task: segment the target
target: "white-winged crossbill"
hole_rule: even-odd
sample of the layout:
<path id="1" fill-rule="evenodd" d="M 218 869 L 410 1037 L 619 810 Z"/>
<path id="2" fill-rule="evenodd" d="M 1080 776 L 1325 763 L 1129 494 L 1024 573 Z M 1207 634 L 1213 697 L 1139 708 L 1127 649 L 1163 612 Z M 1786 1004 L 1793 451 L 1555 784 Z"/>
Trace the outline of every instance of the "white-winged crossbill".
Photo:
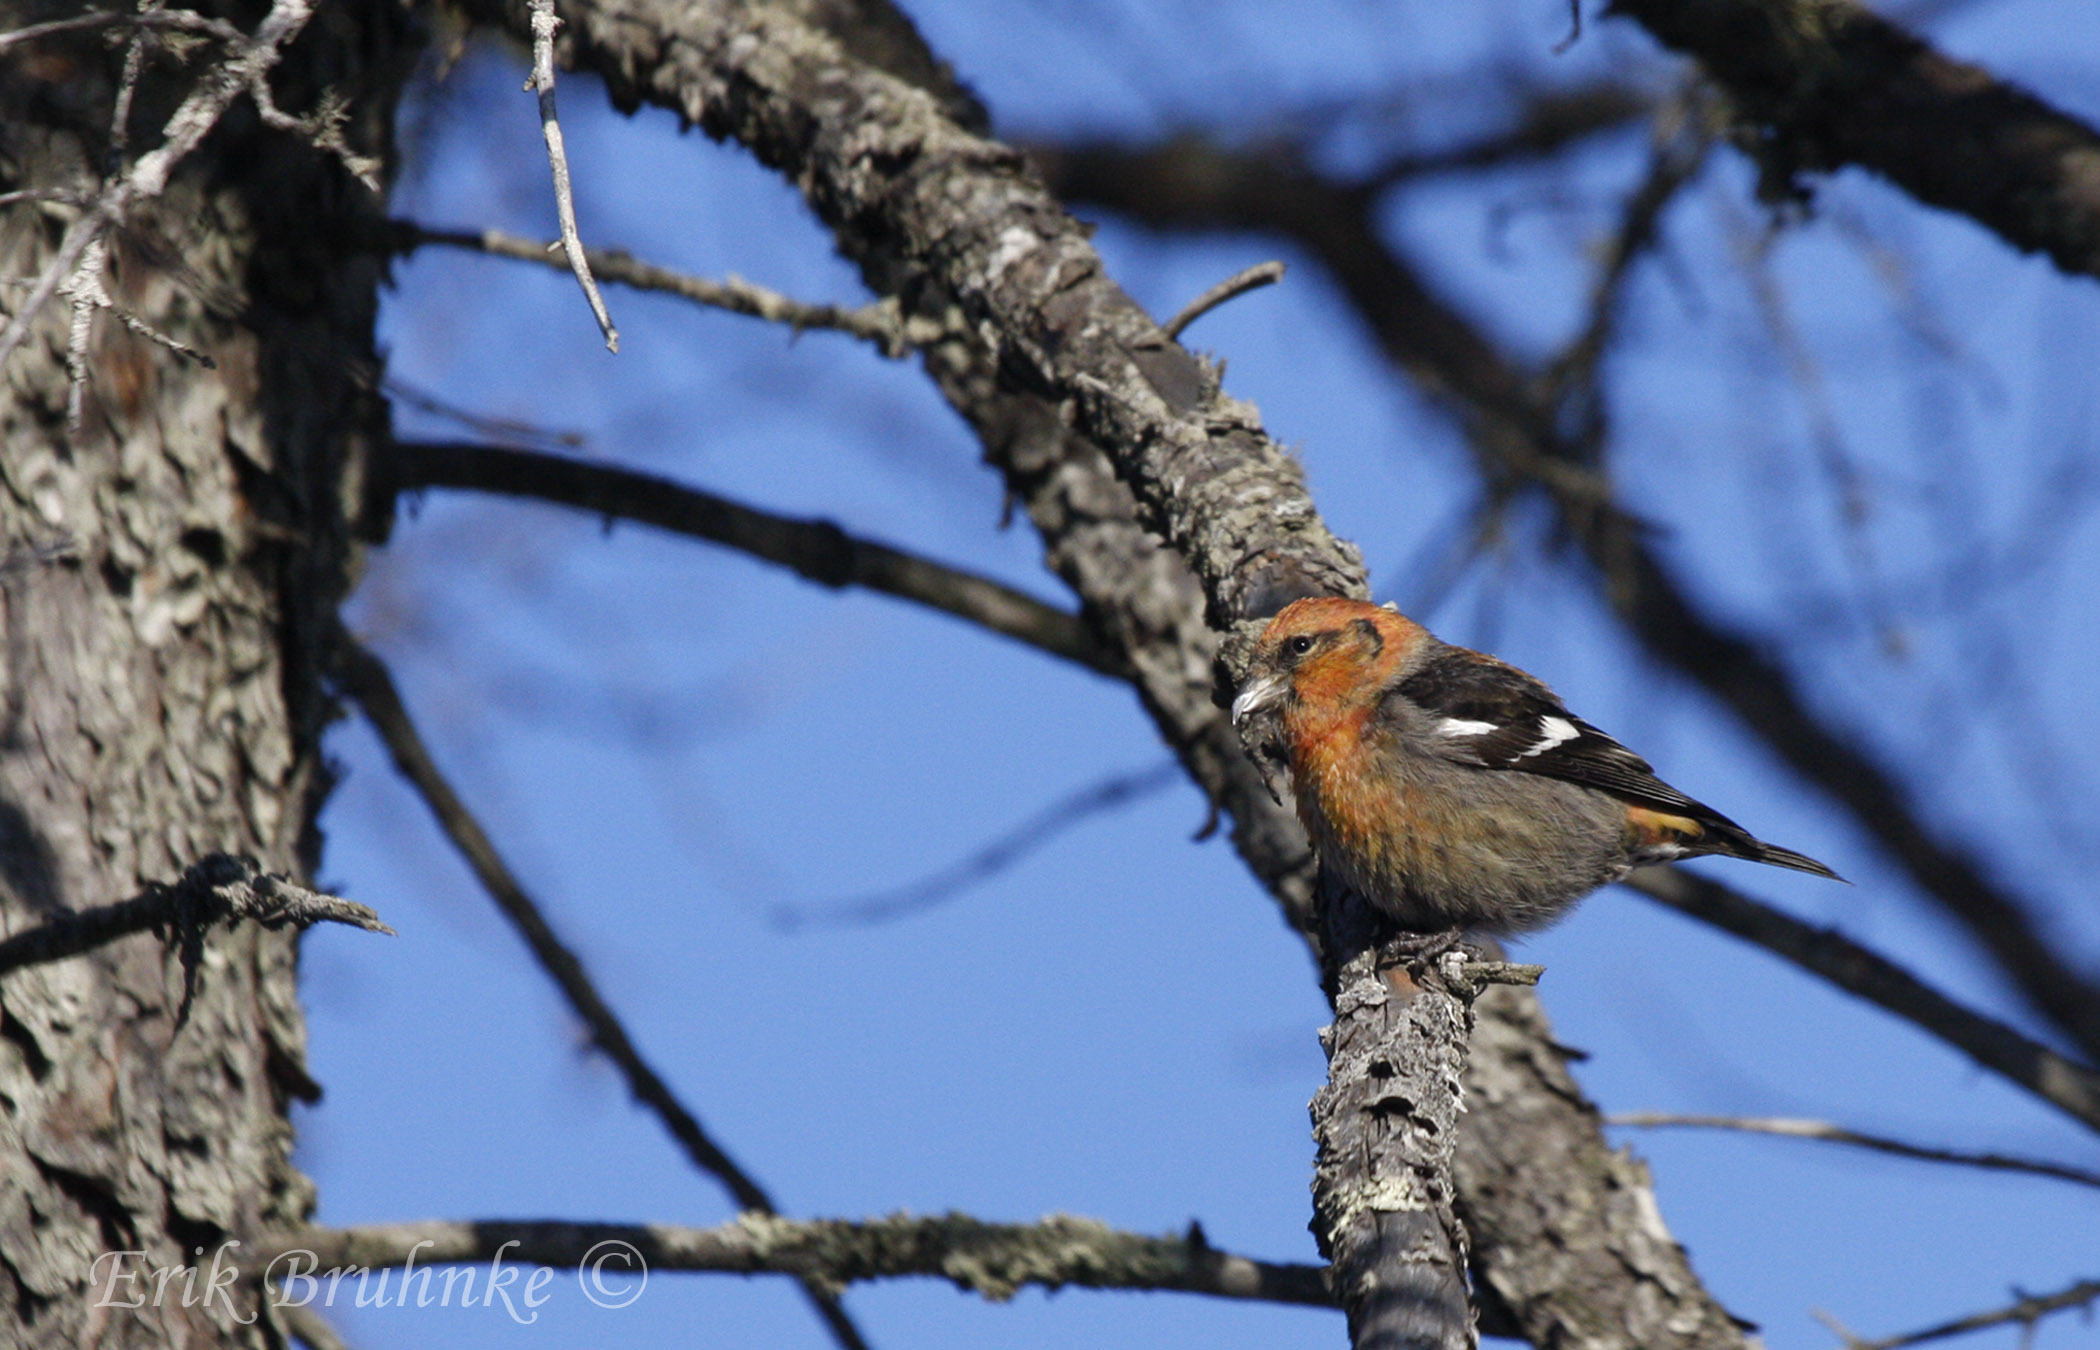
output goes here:
<path id="1" fill-rule="evenodd" d="M 1405 929 L 1426 934 L 1466 928 L 1507 935 L 1549 925 L 1590 892 L 1638 866 L 1716 853 L 1839 879 L 1816 859 L 1760 841 L 1726 817 L 1659 780 L 1648 763 L 1569 711 L 1544 683 L 1492 657 L 1443 642 L 1392 609 L 1335 596 L 1299 600 L 1275 615 L 1260 637 L 1232 708 L 1233 721 L 1256 741 L 1270 741 L 1288 762 L 1299 812 L 1323 866 Z"/>

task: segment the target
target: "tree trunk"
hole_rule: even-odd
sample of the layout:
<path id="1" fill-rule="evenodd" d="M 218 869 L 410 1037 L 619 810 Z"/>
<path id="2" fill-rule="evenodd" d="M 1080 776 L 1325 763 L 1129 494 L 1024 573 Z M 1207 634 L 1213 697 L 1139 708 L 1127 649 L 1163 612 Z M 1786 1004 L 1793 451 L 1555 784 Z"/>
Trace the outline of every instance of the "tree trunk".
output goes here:
<path id="1" fill-rule="evenodd" d="M 386 428 L 371 342 L 379 264 L 343 245 L 382 204 L 337 163 L 262 121 L 244 100 L 110 243 L 104 284 L 115 304 L 213 358 L 213 370 L 134 335 L 106 310 L 93 316 L 82 427 L 67 430 L 69 306 L 60 296 L 0 376 L 0 926 L 12 934 L 58 913 L 121 901 L 214 851 L 251 854 L 268 870 L 308 874 L 317 856 L 316 811 L 329 783 L 318 740 L 332 709 L 320 686 L 334 615 L 354 566 L 353 522 L 364 448 Z M 291 1164 L 290 1104 L 319 1094 L 305 1067 L 294 935 L 244 925 L 211 931 L 185 961 L 179 935 L 136 934 L 78 958 L 25 968 L 0 980 L 0 1345 L 268 1344 L 276 1341 L 251 1292 L 212 1286 L 221 1245 L 307 1218 L 313 1187 Z M 123 161 L 109 131 L 125 46 L 91 33 L 48 38 L 14 51 L 0 71 L 0 189 L 99 190 L 98 170 Z M 394 5 L 324 9 L 292 48 L 272 81 L 280 107 L 303 112 L 325 86 L 349 96 L 351 145 L 384 161 L 390 149 L 393 99 L 413 43 Z M 0 212 L 0 276 L 35 276 L 77 210 L 30 200 Z M 132 152 L 144 151 L 215 52 L 149 59 L 129 119 Z M 73 11 L 9 12 L 4 28 Z M 259 11 L 245 6 L 222 16 L 251 28 Z"/>

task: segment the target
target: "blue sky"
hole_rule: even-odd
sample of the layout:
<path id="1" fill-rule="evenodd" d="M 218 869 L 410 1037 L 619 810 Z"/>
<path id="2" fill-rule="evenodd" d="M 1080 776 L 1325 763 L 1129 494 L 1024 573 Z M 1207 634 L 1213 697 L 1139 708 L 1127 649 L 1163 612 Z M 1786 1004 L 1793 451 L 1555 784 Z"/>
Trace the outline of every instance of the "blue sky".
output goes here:
<path id="1" fill-rule="evenodd" d="M 1087 824 L 947 904 L 882 926 L 781 931 L 774 907 L 853 898 L 932 874 L 1067 793 L 1166 756 L 1128 691 L 910 605 L 810 586 L 738 556 L 545 507 L 431 494 L 373 560 L 352 617 L 393 669 L 439 760 L 659 1067 L 728 1149 L 800 1217 L 957 1210 L 1006 1221 L 1065 1211 L 1161 1233 L 1199 1219 L 1219 1246 L 1274 1259 L 1310 1260 L 1306 1101 L 1324 1074 L 1315 1034 L 1326 1015 L 1305 952 L 1223 842 L 1190 843 L 1205 808 L 1181 783 Z M 2095 291 L 1854 173 L 1825 185 L 1819 214 L 1773 246 L 1769 265 L 1827 392 L 1827 415 L 1790 375 L 1738 264 L 1762 226 L 1745 167 L 1724 157 L 1667 219 L 1672 261 L 1635 279 L 1626 348 L 1612 360 L 1616 481 L 1708 603 L 1777 638 L 1821 709 L 1914 779 L 1926 817 L 1988 851 L 2096 965 L 2089 769 L 2049 736 L 2092 723 L 2097 532 L 2076 464 L 2089 458 Z M 732 1208 L 580 1043 L 576 1023 L 354 719 L 330 737 L 345 776 L 327 812 L 324 881 L 381 909 L 400 939 L 316 930 L 304 945 L 313 1065 L 329 1096 L 299 1120 L 325 1223 L 510 1216 L 719 1223 Z M 400 263 L 382 322 L 394 378 L 476 412 L 579 433 L 581 451 L 974 567 L 1064 605 L 1025 523 L 1000 531 L 1000 487 L 921 374 L 851 343 L 612 289 L 623 352 L 607 356 L 569 278 L 436 250 Z M 1338 162 L 1379 138 L 1430 145 L 1471 131 L 1467 101 L 1434 97 L 1498 64 L 1572 81 L 1648 61 L 1643 36 L 1601 21 L 1562 59 L 1562 6 L 1304 5 L 1280 28 L 1257 6 L 1086 4 L 914 6 L 936 47 L 985 94 L 1007 136 L 1254 129 L 1274 110 L 1403 93 L 1392 121 L 1333 140 Z M 1523 946 L 1586 1088 L 1605 1109 L 1812 1116 L 1923 1141 L 2100 1163 L 2093 1138 L 1899 1022 L 1621 891 Z M 1664 1215 L 1718 1295 L 1778 1347 L 1831 1345 L 1812 1308 L 1881 1335 L 2100 1273 L 2091 1192 L 1730 1134 L 1625 1134 L 1654 1168 Z M 1856 830 L 1697 693 L 1640 658 L 1524 512 L 1425 621 L 1527 666 L 1678 783 L 1770 838 L 1830 860 L 1858 886 L 1722 862 L 1704 867 L 1812 922 L 1838 924 L 1964 1000 L 2036 1028 Z M 1228 382 L 1302 458 L 1328 523 L 1363 546 L 1381 597 L 1415 602 L 1423 556 L 1467 518 L 1473 485 L 1453 430 L 1398 383 L 1316 268 L 1289 253 L 1290 278 L 1203 319 L 1188 340 L 1229 360 Z M 866 297 L 788 187 L 745 157 L 649 113 L 623 119 L 581 78 L 561 86 L 584 238 L 709 277 L 735 273 L 815 301 Z M 1388 225 L 1435 263 L 1438 284 L 1520 352 L 1540 357 L 1581 321 L 1591 240 L 1641 168 L 1637 133 L 1600 142 L 1551 180 L 1480 176 L 1398 195 Z M 1161 1295 L 1028 1293 L 997 1307 L 926 1281 L 854 1289 L 846 1302 L 877 1346 L 1335 1345 L 1339 1315 Z M 829 1344 L 785 1281 L 663 1274 L 630 1309 L 596 1310 L 564 1279 L 530 1327 L 491 1311 L 368 1309 L 339 1319 L 355 1345 Z M 544 161 L 515 56 L 480 48 L 418 109 L 396 212 L 436 225 L 551 233 Z M 2085 6 L 2006 0 L 1956 9 L 1935 35 L 2075 111 L 2100 116 Z M 1281 246 L 1258 238 L 1160 239 L 1107 219 L 1095 241 L 1117 277 L 1157 315 Z M 1972 536 L 1995 556 L 2038 540 L 2036 565 L 1956 606 L 1932 600 Z M 1846 527 L 1814 436 L 1823 416 L 1868 490 L 1867 523 Z M 403 433 L 454 436 L 458 428 L 402 407 Z M 2041 1346 L 2091 1343 L 2075 1318 L 2043 1328 Z"/>

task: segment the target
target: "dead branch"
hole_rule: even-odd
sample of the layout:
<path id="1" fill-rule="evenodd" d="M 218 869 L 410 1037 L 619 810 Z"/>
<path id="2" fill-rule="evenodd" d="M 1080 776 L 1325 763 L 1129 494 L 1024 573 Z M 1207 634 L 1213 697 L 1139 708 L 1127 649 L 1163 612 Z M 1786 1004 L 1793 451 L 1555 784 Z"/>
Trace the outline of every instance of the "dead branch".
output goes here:
<path id="1" fill-rule="evenodd" d="M 1814 927 L 1697 874 L 1675 867 L 1642 869 L 1621 883 L 1634 891 L 1773 952 L 1817 976 L 1912 1023 L 1966 1053 L 1970 1058 L 2094 1129 L 2100 1130 L 2100 1071 L 2061 1056 L 2006 1025 L 1960 1005 L 1885 958 L 1831 930 Z"/>
<path id="2" fill-rule="evenodd" d="M 531 450 L 457 443 L 401 442 L 394 446 L 374 487 L 386 495 L 432 487 L 469 489 L 560 503 L 612 518 L 628 519 L 716 543 L 789 568 L 808 579 L 836 588 L 859 586 L 924 604 L 1107 675 L 1121 675 L 1121 665 L 1092 637 L 1081 620 L 999 582 L 846 533 L 831 521 L 794 519 L 764 512 L 650 475 Z"/>
<path id="3" fill-rule="evenodd" d="M 2056 1312 L 2074 1309 L 2090 1310 L 2095 1301 L 2100 1299 L 2100 1280 L 2081 1280 L 2054 1294 L 2021 1297 L 2008 1306 L 1959 1318 L 1914 1332 L 1886 1338 L 1861 1339 L 1846 1331 L 1826 1315 L 1823 1320 L 1842 1338 L 1845 1350 L 1895 1350 L 2005 1325 L 2018 1325 L 2030 1330 L 2044 1317 Z"/>
<path id="4" fill-rule="evenodd" d="M 1922 1146 L 1887 1137 L 1850 1130 L 1828 1122 L 1781 1118 L 1754 1118 L 1648 1112 L 1618 1113 L 1605 1118 L 1608 1125 L 1639 1128 L 1706 1128 L 1836 1143 L 1918 1160 L 1983 1169 L 2028 1174 L 2100 1188 L 2100 1173 L 2043 1160 L 1988 1152 L 1978 1152 Z"/>
<path id="5" fill-rule="evenodd" d="M 1162 330 L 1168 338 L 1178 341 L 1183 331 L 1198 318 L 1244 294 L 1280 281 L 1285 274 L 1286 266 L 1282 261 L 1269 261 L 1248 268 L 1208 288 L 1192 300 L 1163 326 Z"/>
<path id="6" fill-rule="evenodd" d="M 529 0 L 533 62 L 527 90 L 537 94 L 542 129 L 552 176 L 562 253 L 585 295 L 593 315 L 599 325 L 609 351 L 618 353 L 620 339 L 595 281 L 577 227 L 569 169 L 556 109 L 554 62 L 554 38 L 561 21 L 555 13 L 554 0 Z"/>
<path id="7" fill-rule="evenodd" d="M 243 45 L 249 41 L 248 35 L 226 21 L 187 10 L 152 9 L 143 11 L 100 11 L 30 25 L 0 33 L 0 53 L 16 45 L 59 34 L 113 27 L 123 27 L 144 30 L 176 30 L 207 35 L 229 45 Z"/>
<path id="8" fill-rule="evenodd" d="M 920 1276 L 947 1278 L 960 1289 L 1002 1302 L 1026 1286 L 1173 1291 L 1313 1307 L 1334 1307 L 1322 1266 L 1264 1262 L 1212 1249 L 1195 1225 L 1186 1234 L 1155 1237 L 1116 1230 L 1092 1220 L 1057 1214 L 1033 1224 L 996 1224 L 955 1213 L 924 1217 L 901 1214 L 870 1220 L 798 1220 L 748 1212 L 717 1228 L 548 1221 L 442 1221 L 302 1231 L 265 1238 L 243 1264 L 252 1271 L 295 1256 L 308 1269 L 478 1263 L 494 1259 L 581 1270 L 591 1279 L 592 1262 L 610 1251 L 640 1259 L 647 1271 L 782 1273 L 832 1289 L 863 1281 Z"/>
<path id="9" fill-rule="evenodd" d="M 806 303 L 733 275 L 719 282 L 639 261 L 623 251 L 586 249 L 585 255 L 596 276 L 640 289 L 675 295 L 705 305 L 785 325 L 793 331 L 834 330 L 872 343 L 893 359 L 943 334 L 945 326 L 928 318 L 906 318 L 894 297 L 856 308 Z M 495 230 L 475 232 L 434 230 L 405 221 L 392 221 L 389 248 L 402 253 L 427 244 L 465 249 L 562 270 L 567 266 L 550 245 Z"/>
<path id="10" fill-rule="evenodd" d="M 940 106 L 847 55 L 776 7 L 614 0 L 571 10 L 573 60 L 604 75 L 617 103 L 662 102 L 719 135 L 735 135 L 795 179 L 879 292 L 911 295 L 918 313 L 939 317 L 958 309 L 966 322 L 927 350 L 927 367 L 1042 530 L 1053 567 L 1079 590 L 1097 630 L 1129 658 L 1146 705 L 1195 778 L 1234 816 L 1234 843 L 1302 932 L 1311 932 L 1310 857 L 1295 820 L 1274 804 L 1209 695 L 1218 634 L 1204 621 L 1262 612 L 1306 591 L 1359 591 L 1361 574 L 1353 552 L 1329 541 L 1289 466 L 1238 410 L 1221 419 L 1203 370 L 1176 357 L 1108 283 L 1080 230 L 1040 190 L 1011 151 L 939 123 Z M 1593 1179 L 1624 1203 L 1556 1211 L 1549 1224 L 1516 1215 L 1536 1192 L 1484 1158 L 1469 1173 L 1481 1208 L 1506 1221 L 1481 1259 L 1486 1279 L 1510 1286 L 1528 1269 L 1525 1303 L 1488 1309 L 1532 1337 L 1578 1325 L 1597 1347 L 1741 1347 L 1742 1337 L 1655 1223 L 1652 1190 L 1623 1167 Z M 1535 1153 L 1550 1144 L 1574 1166 L 1606 1165 L 1613 1156 L 1580 1094 L 1512 1077 L 1492 1108 L 1499 1135 L 1513 1106 L 1525 1108 L 1525 1142 Z M 1510 1037 L 1522 1055 L 1552 1055 L 1535 999 L 1514 990 L 1531 1019 Z M 1557 1254 L 1570 1248 L 1597 1255 L 1595 1283 L 1578 1286 Z M 478 0 L 478 13 L 519 32 L 521 12 Z M 1104 329 L 1087 321 L 1103 305 L 1119 316 Z M 1627 1279 L 1628 1269 L 1659 1272 L 1653 1281 Z"/>
<path id="11" fill-rule="evenodd" d="M 777 903 L 772 910 L 775 925 L 788 932 L 803 928 L 882 923 L 938 905 L 966 888 L 982 883 L 1085 819 L 1158 792 L 1181 778 L 1180 765 L 1171 760 L 1144 771 L 1113 776 L 1064 797 L 960 861 L 923 880 L 858 898 L 809 904 Z"/>
<path id="12" fill-rule="evenodd" d="M 309 0 L 275 0 L 252 37 L 236 43 L 234 52 L 206 72 L 164 125 L 159 145 L 139 158 L 124 176 L 103 188 L 95 204 L 69 226 L 59 245 L 0 334 L 0 366 L 4 364 L 22 342 L 38 312 L 66 281 L 73 278 L 91 246 L 101 240 L 108 229 L 122 222 L 135 204 L 161 195 L 176 165 L 197 147 L 236 99 L 264 82 L 286 46 L 304 28 L 312 13 Z"/>
<path id="13" fill-rule="evenodd" d="M 1770 194 L 1786 193 L 1797 174 L 1857 165 L 1883 175 L 1922 202 L 1967 215 L 2022 251 L 2044 251 L 2066 272 L 2100 275 L 2100 136 L 2090 126 L 1976 66 L 1954 60 L 1855 0 L 1620 0 L 1609 12 L 1638 22 L 1665 45 L 1691 56 L 1730 96 L 1740 117 L 1751 125 Z"/>
<path id="14" fill-rule="evenodd" d="M 1410 972 L 1374 938 L 1382 924 L 1358 898 L 1325 885 L 1328 950 L 1342 957 L 1327 977 L 1334 992 L 1334 1020 L 1320 1038 L 1329 1058 L 1329 1078 L 1309 1105 L 1317 1147 L 1313 1186 L 1316 1234 L 1348 1317 L 1352 1345 L 1400 1350 L 1471 1350 L 1479 1344 L 1466 1275 L 1469 1262 L 1467 1236 L 1457 1214 L 1453 1171 L 1472 1018 L 1472 988 L 1457 979 L 1466 956 L 1451 950 L 1433 970 Z"/>
<path id="15" fill-rule="evenodd" d="M 137 897 L 105 906 L 64 914 L 0 940 L 0 976 L 26 966 L 78 956 L 121 937 L 151 930 L 200 937 L 213 923 L 251 921 L 272 928 L 334 922 L 394 936 L 371 907 L 311 890 L 283 876 L 261 872 L 253 860 L 215 853 L 190 866 L 174 883 L 151 883 Z"/>

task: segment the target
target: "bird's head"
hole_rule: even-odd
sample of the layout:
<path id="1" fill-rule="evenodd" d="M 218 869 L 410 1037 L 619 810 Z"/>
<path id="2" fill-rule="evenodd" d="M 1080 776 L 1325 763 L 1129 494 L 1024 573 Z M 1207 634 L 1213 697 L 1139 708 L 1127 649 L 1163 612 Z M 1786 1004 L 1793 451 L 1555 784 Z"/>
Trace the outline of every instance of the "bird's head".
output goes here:
<path id="1" fill-rule="evenodd" d="M 1262 633 L 1230 711 L 1236 727 L 1261 714 L 1283 711 L 1295 703 L 1338 709 L 1374 701 L 1411 663 L 1411 659 L 1431 640 L 1425 630 L 1393 609 L 1342 597 L 1317 597 L 1298 600 L 1277 614 Z"/>

